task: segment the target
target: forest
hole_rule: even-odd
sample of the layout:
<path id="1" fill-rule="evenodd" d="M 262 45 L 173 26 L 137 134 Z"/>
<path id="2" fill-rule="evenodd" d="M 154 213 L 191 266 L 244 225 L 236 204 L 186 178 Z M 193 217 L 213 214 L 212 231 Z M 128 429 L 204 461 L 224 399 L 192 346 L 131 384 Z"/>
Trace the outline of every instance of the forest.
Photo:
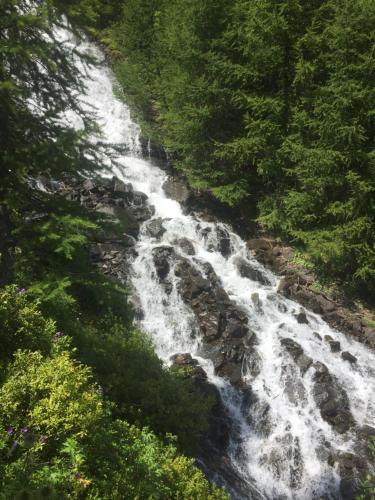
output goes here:
<path id="1" fill-rule="evenodd" d="M 82 108 L 76 94 L 84 91 L 75 57 L 85 57 L 76 50 L 67 51 L 55 36 L 54 27 L 68 25 L 78 38 L 84 33 L 104 47 L 127 102 L 145 137 L 168 152 L 174 168 L 183 172 L 193 189 L 210 192 L 219 200 L 302 251 L 325 279 L 334 280 L 351 293 L 372 304 L 375 296 L 375 85 L 375 2 L 371 0 L 69 0 L 1 0 L 0 11 L 0 498 L 227 499 L 229 494 L 209 482 L 194 460 L 203 442 L 213 401 L 197 391 L 183 369 L 167 368 L 157 356 L 147 335 L 136 327 L 127 287 L 111 281 L 90 265 L 87 245 L 112 223 L 65 198 L 34 189 L 34 181 L 40 177 L 57 180 L 95 175 L 103 166 L 103 155 L 116 161 L 117 149 L 103 142 L 92 112 Z M 79 131 L 60 120 L 67 108 L 81 115 L 85 127 Z M 367 483 L 369 495 L 375 490 Z"/>

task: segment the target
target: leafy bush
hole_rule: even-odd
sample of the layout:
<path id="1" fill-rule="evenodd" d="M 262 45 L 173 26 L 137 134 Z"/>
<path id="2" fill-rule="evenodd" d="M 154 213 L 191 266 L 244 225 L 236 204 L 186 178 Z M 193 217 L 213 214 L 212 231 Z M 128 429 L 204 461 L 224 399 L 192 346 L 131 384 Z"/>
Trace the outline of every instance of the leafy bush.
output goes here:
<path id="1" fill-rule="evenodd" d="M 50 351 L 53 337 L 56 332 L 56 328 L 54 322 L 50 319 L 44 318 L 40 311 L 36 302 L 30 299 L 30 294 L 23 288 L 19 288 L 14 285 L 0 290 L 0 341 L 1 345 L 0 356 L 0 376 L 6 365 L 11 359 L 14 352 L 20 349 L 38 350 L 46 354 Z"/>

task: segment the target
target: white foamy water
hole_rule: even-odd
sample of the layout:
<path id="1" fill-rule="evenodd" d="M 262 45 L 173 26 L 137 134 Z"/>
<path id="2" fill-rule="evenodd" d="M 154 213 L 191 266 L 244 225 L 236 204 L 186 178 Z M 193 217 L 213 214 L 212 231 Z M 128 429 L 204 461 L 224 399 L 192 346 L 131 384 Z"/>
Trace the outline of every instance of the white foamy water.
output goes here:
<path id="1" fill-rule="evenodd" d="M 108 142 L 128 146 L 129 153 L 121 158 L 114 174 L 149 196 L 149 203 L 155 206 L 155 217 L 165 218 L 164 226 L 166 230 L 160 240 L 153 239 L 142 229 L 136 248 L 138 255 L 132 264 L 132 281 L 141 303 L 145 315 L 140 325 L 151 337 L 158 355 L 168 364 L 171 354 L 189 352 L 199 360 L 212 382 L 218 386 L 236 428 L 230 447 L 230 455 L 233 467 L 245 479 L 259 490 L 261 498 L 274 499 L 278 498 L 295 499 L 340 498 L 338 473 L 326 463 L 329 450 L 351 451 L 356 443 L 354 434 L 339 435 L 321 416 L 312 394 L 314 368 L 310 367 L 304 376 L 280 343 L 281 338 L 290 338 L 298 342 L 307 356 L 326 365 L 329 371 L 347 392 L 351 411 L 358 425 L 375 425 L 374 382 L 374 354 L 363 345 L 330 328 L 319 316 L 306 310 L 310 324 L 299 324 L 293 314 L 300 310 L 300 306 L 276 293 L 279 278 L 266 270 L 249 255 L 244 241 L 230 230 L 231 255 L 226 259 L 215 248 L 215 223 L 209 223 L 189 215 L 184 215 L 180 205 L 166 196 L 162 187 L 167 175 L 149 160 L 141 157 L 139 127 L 131 120 L 128 107 L 116 97 L 113 91 L 114 79 L 99 50 L 93 45 L 85 43 L 82 48 L 97 56 L 103 62 L 99 67 L 85 69 L 87 95 L 80 97 L 85 104 L 96 109 L 97 119 Z M 169 296 L 157 278 L 151 250 L 162 245 L 174 246 L 174 250 L 202 270 L 199 263 L 210 262 L 232 301 L 247 312 L 250 327 L 257 335 L 259 342 L 256 348 L 261 361 L 261 370 L 257 376 L 250 375 L 245 362 L 243 369 L 244 376 L 268 418 L 268 431 L 266 436 L 253 425 L 262 415 L 262 409 L 251 407 L 241 411 L 242 396 L 225 380 L 215 375 L 212 363 L 198 355 L 201 341 L 194 315 L 181 299 L 176 287 L 178 279 L 171 273 L 169 278 L 174 286 Z M 263 272 L 272 284 L 267 286 L 240 276 L 235 262 L 239 256 Z M 318 339 L 316 332 L 322 337 L 329 335 L 340 342 L 342 351 L 348 351 L 359 360 L 354 366 L 342 359 L 340 353 L 332 353 L 329 344 Z M 175 240 L 184 237 L 192 241 L 196 253 L 194 257 L 187 255 L 175 244 Z M 250 298 L 254 292 L 259 294 L 261 306 L 256 306 Z M 204 228 L 213 230 L 208 238 L 204 236 Z M 76 117 L 67 117 L 80 127 Z M 252 498 L 250 488 L 248 495 L 240 498 Z"/>

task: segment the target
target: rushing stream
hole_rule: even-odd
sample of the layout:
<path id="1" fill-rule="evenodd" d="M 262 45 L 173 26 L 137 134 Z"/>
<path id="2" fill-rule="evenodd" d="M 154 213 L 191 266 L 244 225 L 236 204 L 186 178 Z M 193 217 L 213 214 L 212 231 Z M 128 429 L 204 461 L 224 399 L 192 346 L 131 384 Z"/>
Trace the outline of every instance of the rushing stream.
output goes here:
<path id="1" fill-rule="evenodd" d="M 322 416 L 313 394 L 315 369 L 312 363 L 303 373 L 280 341 L 284 337 L 298 342 L 306 357 L 324 364 L 333 378 L 346 391 L 356 426 L 375 426 L 374 381 L 374 354 L 364 346 L 329 327 L 318 315 L 305 310 L 309 323 L 299 323 L 296 316 L 301 307 L 276 292 L 279 278 L 264 268 L 250 255 L 245 242 L 227 226 L 201 220 L 193 214 L 185 215 L 179 203 L 167 197 L 162 187 L 167 177 L 166 173 L 152 163 L 152 159 L 142 157 L 140 142 L 140 129 L 131 119 L 127 106 L 117 98 L 113 91 L 114 79 L 98 48 L 87 43 L 86 49 L 103 61 L 99 67 L 86 69 L 87 95 L 81 99 L 96 108 L 98 121 L 108 142 L 127 145 L 129 153 L 120 159 L 114 174 L 148 196 L 148 202 L 156 208 L 154 218 L 162 218 L 164 233 L 155 238 L 147 230 L 148 222 L 144 223 L 136 247 L 137 255 L 132 263 L 132 284 L 141 302 L 143 317 L 139 324 L 151 337 L 159 357 L 169 364 L 171 355 L 178 353 L 189 353 L 196 358 L 207 373 L 210 381 L 219 388 L 223 401 L 234 425 L 229 450 L 230 460 L 233 468 L 249 487 L 247 494 L 236 494 L 235 484 L 233 495 L 241 498 L 296 499 L 340 498 L 338 472 L 326 462 L 330 450 L 351 451 L 355 449 L 356 439 L 354 430 L 339 434 Z M 172 246 L 176 255 L 188 260 L 203 276 L 207 277 L 206 262 L 211 265 L 232 302 L 248 315 L 248 326 L 257 336 L 256 350 L 259 370 L 252 370 L 245 356 L 242 366 L 242 374 L 258 404 L 244 406 L 242 393 L 222 377 L 215 375 L 212 361 L 205 357 L 196 317 L 191 308 L 182 298 L 178 288 L 179 279 L 170 268 L 168 290 L 158 277 L 153 256 L 153 249 L 162 246 Z M 241 276 L 238 269 L 239 257 L 265 276 L 266 285 Z M 340 342 L 342 351 L 348 351 L 358 359 L 354 365 L 341 358 L 340 353 L 332 353 L 328 343 L 321 340 L 326 334 Z M 219 231 L 229 232 L 230 250 L 225 257 L 219 249 Z M 194 252 L 187 252 L 175 242 L 183 238 L 189 239 Z M 267 432 L 255 424 L 267 414 Z"/>

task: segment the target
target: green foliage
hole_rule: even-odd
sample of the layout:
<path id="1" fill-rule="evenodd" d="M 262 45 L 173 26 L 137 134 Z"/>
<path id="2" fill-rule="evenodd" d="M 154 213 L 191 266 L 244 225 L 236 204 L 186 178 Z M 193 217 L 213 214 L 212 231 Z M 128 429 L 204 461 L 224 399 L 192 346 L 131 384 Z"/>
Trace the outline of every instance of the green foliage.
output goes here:
<path id="1" fill-rule="evenodd" d="M 36 303 L 30 299 L 29 294 L 25 289 L 18 288 L 14 285 L 5 289 L 0 289 L 0 340 L 1 344 L 0 359 L 0 381 L 3 375 L 3 371 L 12 358 L 13 353 L 19 349 L 23 349 L 38 350 L 46 354 L 50 351 L 53 337 L 56 332 L 56 329 L 53 321 L 49 319 L 45 319 L 40 312 Z"/>
<path id="2" fill-rule="evenodd" d="M 97 323 L 97 329 L 84 327 L 85 340 L 78 331 L 76 341 L 81 344 L 81 358 L 94 364 L 94 374 L 108 383 L 103 399 L 103 388 L 95 383 L 90 369 L 72 358 L 78 353 L 70 347 L 71 343 L 65 334 L 56 331 L 53 323 L 43 317 L 28 293 L 16 291 L 14 286 L 2 291 L 2 314 L 9 336 L 14 338 L 23 330 L 25 339 L 30 337 L 28 327 L 36 336 L 53 335 L 49 351 L 44 352 L 21 350 L 15 352 L 13 361 L 9 362 L 5 380 L 0 389 L 0 484 L 1 498 L 96 498 L 191 498 L 226 499 L 227 495 L 207 482 L 192 460 L 178 454 L 174 438 L 168 433 L 167 444 L 147 428 L 139 428 L 115 417 L 128 417 L 141 425 L 147 421 L 163 436 L 168 428 L 180 430 L 182 444 L 187 448 L 187 439 L 194 441 L 193 421 L 201 431 L 195 412 L 200 411 L 203 417 L 205 409 L 203 403 L 194 401 L 188 384 L 164 369 L 146 340 L 137 332 L 127 332 L 112 317 Z M 40 348 L 36 338 L 32 348 Z M 11 312 L 16 316 L 10 321 Z"/>
<path id="3" fill-rule="evenodd" d="M 229 498 L 226 494 L 212 486 L 204 479 L 203 475 L 194 464 L 194 460 L 178 455 L 176 449 L 173 445 L 164 445 L 150 432 L 146 429 L 141 430 L 122 421 L 116 421 L 98 437 L 95 448 L 98 452 L 90 455 L 99 457 L 90 465 L 98 471 L 99 480 L 93 488 L 93 498 L 105 490 L 107 498 L 120 498 L 184 499 L 199 498 L 210 500 L 218 499 L 223 500 Z M 108 469 L 108 463 L 100 461 L 102 456 L 113 456 L 113 464 Z"/>
<path id="4" fill-rule="evenodd" d="M 114 414 L 140 426 L 148 426 L 162 438 L 168 433 L 176 435 L 179 449 L 188 454 L 196 452 L 201 436 L 207 428 L 207 415 L 213 403 L 209 398 L 204 398 L 193 390 L 191 382 L 178 372 L 173 372 L 165 367 L 155 353 L 149 340 L 140 332 L 131 328 L 126 329 L 118 318 L 108 317 L 101 320 L 96 319 L 90 323 L 86 318 L 85 326 L 75 332 L 75 339 L 80 359 L 93 368 L 96 378 L 104 388 L 109 399 L 116 402 Z"/>

